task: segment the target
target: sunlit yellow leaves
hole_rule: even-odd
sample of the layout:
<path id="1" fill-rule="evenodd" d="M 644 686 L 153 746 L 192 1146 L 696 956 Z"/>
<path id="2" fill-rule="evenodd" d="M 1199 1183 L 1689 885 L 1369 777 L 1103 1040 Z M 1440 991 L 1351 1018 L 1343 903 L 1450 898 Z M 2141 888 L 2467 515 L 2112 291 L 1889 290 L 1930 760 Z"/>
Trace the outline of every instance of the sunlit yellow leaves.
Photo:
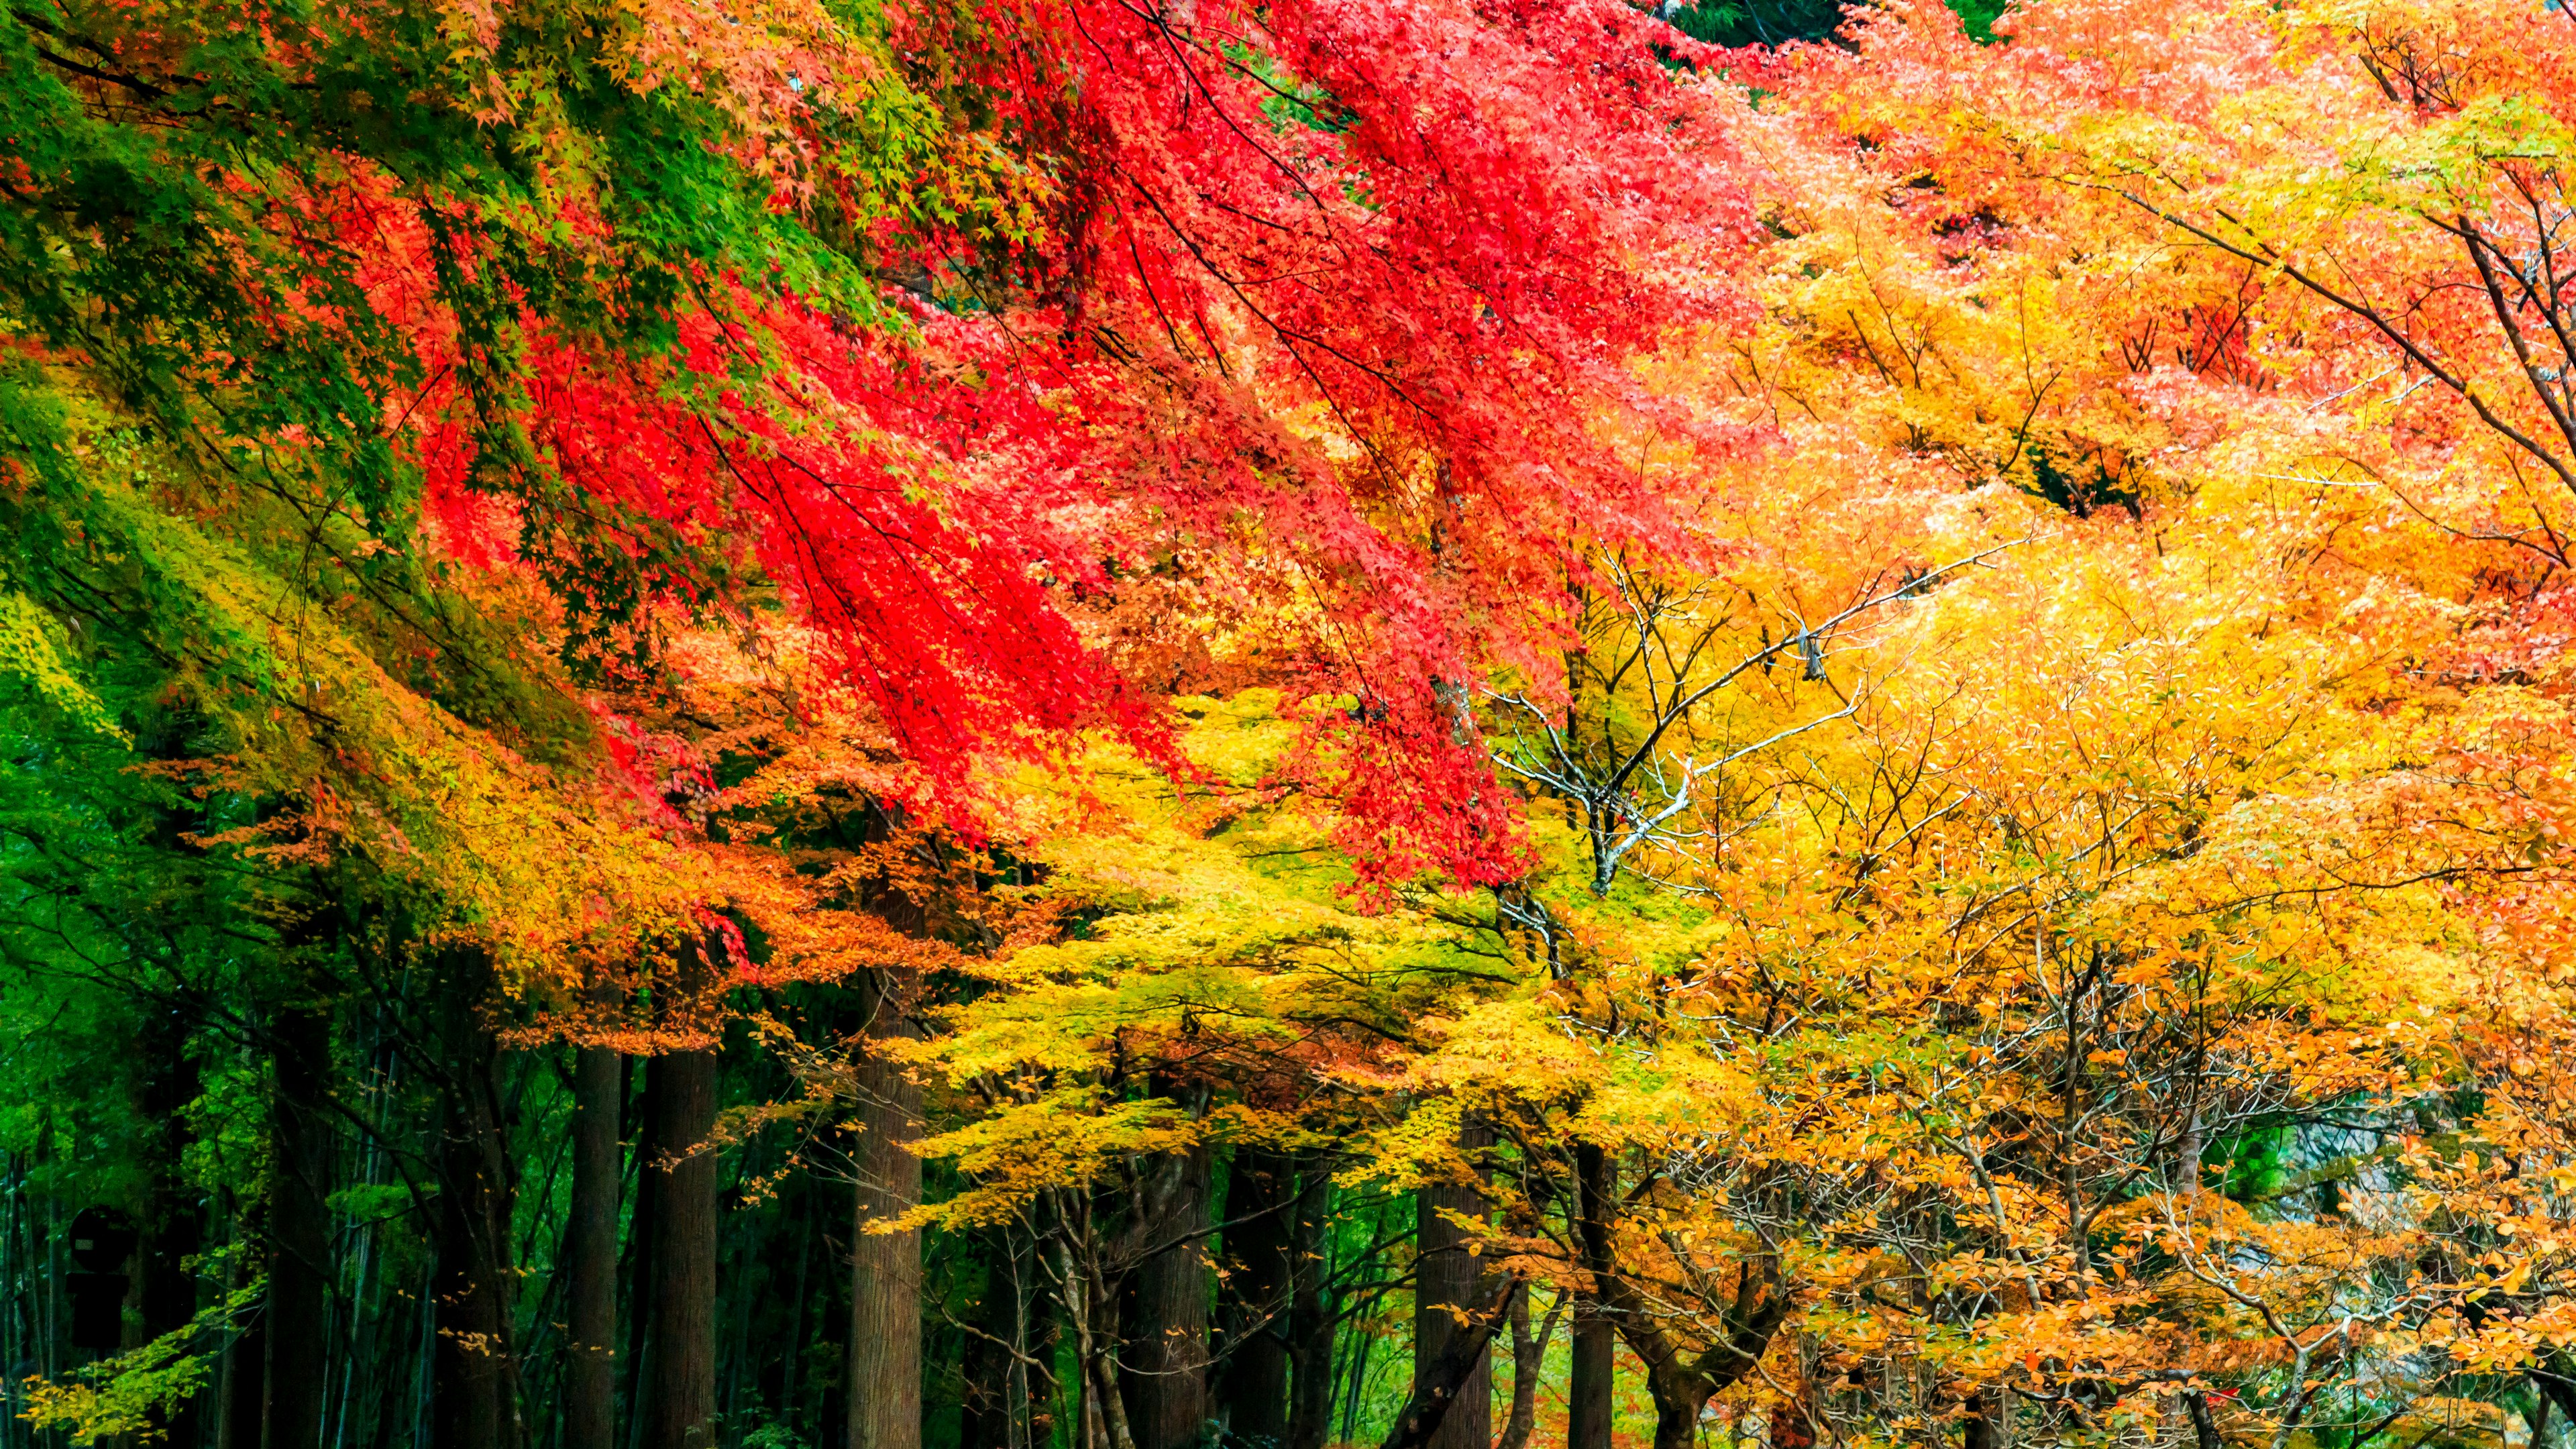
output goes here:
<path id="1" fill-rule="evenodd" d="M 69 642 L 57 621 L 22 595 L 0 588 L 0 677 L 13 677 L 69 720 L 82 727 L 121 741 L 126 738 L 124 729 L 108 716 L 105 706 L 81 680 L 65 656 Z"/>

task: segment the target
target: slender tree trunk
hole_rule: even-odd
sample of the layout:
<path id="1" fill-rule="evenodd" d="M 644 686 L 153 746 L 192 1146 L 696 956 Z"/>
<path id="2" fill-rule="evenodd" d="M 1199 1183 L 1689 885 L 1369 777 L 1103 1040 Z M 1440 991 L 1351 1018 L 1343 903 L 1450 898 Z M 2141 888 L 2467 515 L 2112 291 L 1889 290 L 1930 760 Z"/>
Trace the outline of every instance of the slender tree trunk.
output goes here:
<path id="1" fill-rule="evenodd" d="M 1027 1274 L 1025 1340 L 1037 1365 L 1020 1364 L 1015 1371 L 1026 1431 L 1022 1446 L 1052 1446 L 1055 1441 L 1058 1417 L 1064 1404 L 1063 1386 L 1054 1368 L 1060 1361 L 1063 1310 L 1061 1301 L 1044 1287 L 1036 1255 L 1043 1247 L 1034 1241 L 1028 1245 L 1023 1271 Z"/>
<path id="2" fill-rule="evenodd" d="M 1252 1449 L 1285 1449 L 1291 1414 L 1291 1359 L 1289 1345 L 1294 1306 L 1297 1188 L 1294 1161 L 1283 1154 L 1249 1148 L 1235 1157 L 1226 1202 L 1229 1309 L 1229 1353 L 1219 1385 L 1217 1415 L 1228 1427 L 1228 1442 Z"/>
<path id="3" fill-rule="evenodd" d="M 2194 1429 L 2195 1442 L 2199 1449 L 2219 1449 L 2223 1442 L 2205 1392 L 2191 1389 L 2184 1394 L 2185 1405 Z"/>
<path id="4" fill-rule="evenodd" d="M 269 1277 L 265 1315 L 266 1382 L 263 1449 L 320 1449 L 328 1351 L 328 1293 L 332 1278 L 327 1201 L 331 1180 L 334 1136 L 329 1118 L 330 1020 L 324 1006 L 300 1002 L 281 1011 L 274 1024 L 276 1039 L 270 1187 L 267 1209 Z"/>
<path id="5" fill-rule="evenodd" d="M 1081 1376 L 1082 1442 L 1086 1449 L 1137 1449 L 1111 1361 L 1110 1344 L 1104 1343 L 1094 1328 L 1114 1316 L 1115 1306 L 1093 1263 L 1078 1260 L 1070 1242 L 1058 1241 L 1059 1282 L 1063 1284 L 1075 1342 L 1075 1363 Z"/>
<path id="6" fill-rule="evenodd" d="M 2202 1127 L 2197 1104 L 2189 1108 L 2189 1115 L 2177 1142 L 2170 1180 L 2172 1192 L 2196 1196 L 2200 1185 L 2202 1156 L 2204 1151 Z M 2186 1206 L 2186 1214 L 2196 1209 Z"/>
<path id="7" fill-rule="evenodd" d="M 918 1138 L 921 1124 L 920 1092 L 898 1065 L 873 1051 L 862 1060 L 858 1166 L 852 1257 L 851 1337 L 848 1345 L 851 1394 L 846 1449 L 918 1449 L 921 1442 L 921 1234 L 917 1231 L 870 1233 L 868 1225 L 898 1216 L 921 1201 L 921 1163 L 904 1145 Z M 908 1035 L 903 985 L 873 972 L 863 984 L 868 1038 L 882 1042 Z"/>
<path id="8" fill-rule="evenodd" d="M 650 1284 L 649 1371 L 639 1375 L 644 1449 L 707 1449 L 714 1444 L 717 1215 L 717 1157 L 710 1142 L 717 1111 L 717 1052 L 712 1048 L 664 1053 L 648 1063 L 648 1092 L 656 1157 L 645 1165 L 643 1179 L 653 1204 L 648 1276 Z"/>
<path id="9" fill-rule="evenodd" d="M 218 1449 L 261 1449 L 265 1428 L 266 1314 L 264 1305 L 224 1349 Z M 252 1272 L 248 1249 L 266 1243 L 259 1199 L 234 1204 L 234 1244 L 237 1251 L 226 1286 L 228 1292 L 241 1290 Z"/>
<path id="10" fill-rule="evenodd" d="M 186 1022 L 167 1008 L 151 1008 L 140 1045 L 146 1064 L 137 1103 L 141 1121 L 153 1135 L 147 1200 L 138 1257 L 137 1300 L 146 1340 L 176 1331 L 190 1323 L 199 1308 L 197 1279 L 185 1260 L 203 1249 L 204 1221 L 199 1199 L 182 1170 L 189 1138 L 183 1114 L 202 1090 L 197 1066 L 186 1056 Z M 198 1398 L 191 1398 L 158 1423 L 164 1442 L 185 1449 L 197 1449 L 205 1416 Z"/>
<path id="11" fill-rule="evenodd" d="M 2561 1418 L 2576 1426 L 2576 1365 L 2562 1350 L 2546 1350 L 2529 1373 L 2535 1389 L 2546 1399 L 2557 1406 Z M 2536 1449 L 2541 1445 L 2536 1429 L 2532 1441 Z"/>
<path id="12" fill-rule="evenodd" d="M 620 1145 L 624 1066 L 621 1054 L 607 1047 L 579 1047 L 574 1066 L 573 1158 L 564 1270 L 568 1277 L 563 1449 L 617 1449 L 614 1429 L 617 1243 L 623 1179 Z"/>
<path id="13" fill-rule="evenodd" d="M 635 1094 L 636 1135 L 629 1166 L 634 1178 L 634 1208 L 624 1251 L 627 1283 L 626 1350 L 619 1371 L 624 1382 L 625 1449 L 642 1449 L 648 1378 L 653 1368 L 652 1347 L 654 1248 L 657 1240 L 656 1213 L 660 1198 L 659 1147 L 654 1134 L 659 1115 L 654 1098 L 657 1076 L 648 1057 L 640 1067 L 641 1086 Z"/>
<path id="14" fill-rule="evenodd" d="M 1287 1449 L 1322 1449 L 1330 1435 L 1334 1383 L 1333 1366 L 1337 1324 L 1328 1261 L 1331 1178 L 1322 1159 L 1310 1155 L 1300 1163 L 1302 1177 L 1295 1209 L 1294 1270 L 1289 1338 L 1293 1375 Z"/>
<path id="15" fill-rule="evenodd" d="M 1141 1246 L 1150 1252 L 1128 1276 L 1122 1314 L 1123 1372 L 1119 1383 L 1136 1449 L 1186 1449 L 1198 1441 L 1208 1417 L 1209 1301 L 1208 1229 L 1212 1226 L 1213 1154 L 1204 1145 L 1157 1168 L 1172 1174 L 1163 1212 L 1146 1227 Z"/>
<path id="16" fill-rule="evenodd" d="M 1611 1443 L 1615 1325 L 1597 1291 L 1577 1294 L 1572 1335 L 1569 1393 L 1568 1449 L 1609 1449 Z M 1576 1144 L 1576 1231 L 1584 1268 L 1597 1278 L 1606 1277 L 1610 1267 L 1609 1216 L 1616 1192 L 1615 1171 L 1604 1149 L 1589 1143 Z"/>
<path id="17" fill-rule="evenodd" d="M 1004 1449 L 1015 1442 L 1016 1419 L 1022 1408 L 1013 1349 L 1025 1350 L 1016 1235 L 1006 1225 L 983 1235 L 979 1244 L 986 1266 L 985 1281 L 973 1331 L 967 1335 L 961 1355 L 962 1402 L 959 1441 L 961 1449 Z"/>
<path id="18" fill-rule="evenodd" d="M 1417 1228 L 1415 1346 L 1416 1394 L 1423 1392 L 1427 1376 L 1441 1364 L 1465 1314 L 1481 1303 L 1482 1260 L 1468 1251 L 1475 1234 L 1449 1219 L 1452 1213 L 1474 1220 L 1483 1218 L 1488 1206 L 1477 1188 L 1463 1183 L 1436 1183 L 1416 1193 Z M 1425 1443 L 1431 1449 L 1488 1449 L 1492 1439 L 1490 1355 L 1479 1355 L 1457 1388 Z M 1490 1143 L 1490 1130 L 1471 1125 L 1461 1131 L 1461 1146 L 1472 1151 Z"/>
<path id="19" fill-rule="evenodd" d="M 441 1442 L 463 1449 L 517 1449 L 523 1440 L 515 1334 L 517 1276 L 513 1268 L 513 1189 L 497 1081 L 498 1045 L 478 1006 L 488 974 L 478 968 L 445 985 L 451 996 L 447 1050 L 450 1091 L 440 1158 L 440 1235 L 436 1291 L 437 1341 L 432 1357 Z"/>
<path id="20" fill-rule="evenodd" d="M 1525 1449 L 1534 1431 L 1538 1385 L 1549 1343 L 1568 1296 L 1560 1292 L 1533 1334 L 1529 1318 L 1530 1288 L 1525 1284 L 1514 1300 L 1511 1313 L 1513 1378 L 1509 1417 L 1494 1449 Z"/>
<path id="21" fill-rule="evenodd" d="M 1354 1346 L 1348 1382 L 1343 1395 L 1341 1408 L 1342 1438 L 1348 1441 L 1356 1436 L 1359 1402 L 1366 1386 L 1371 1349 L 1378 1340 L 1376 1335 L 1362 1335 Z"/>

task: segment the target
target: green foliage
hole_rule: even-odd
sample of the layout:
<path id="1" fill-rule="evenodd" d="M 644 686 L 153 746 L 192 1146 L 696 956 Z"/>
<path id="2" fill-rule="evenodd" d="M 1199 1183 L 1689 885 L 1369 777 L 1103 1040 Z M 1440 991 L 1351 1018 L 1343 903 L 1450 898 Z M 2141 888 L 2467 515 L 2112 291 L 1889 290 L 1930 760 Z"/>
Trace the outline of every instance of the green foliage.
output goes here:
<path id="1" fill-rule="evenodd" d="M 165 1443 L 169 1417 L 208 1385 L 217 1354 L 240 1318 L 256 1309 L 265 1285 L 256 1279 L 197 1314 L 188 1325 L 140 1346 L 79 1368 L 62 1380 L 29 1384 L 22 1418 L 42 1430 L 62 1432 L 75 1445 L 86 1446 L 106 1441 L 139 1444 Z"/>
<path id="2" fill-rule="evenodd" d="M 1828 41 L 1836 35 L 1844 23 L 1845 0 L 1701 0 L 1671 11 L 1671 24 L 1697 40 L 1730 47 Z M 1997 40 L 1991 26 L 2001 17 L 2011 0 L 1944 0 L 1971 38 L 1984 45 Z"/>

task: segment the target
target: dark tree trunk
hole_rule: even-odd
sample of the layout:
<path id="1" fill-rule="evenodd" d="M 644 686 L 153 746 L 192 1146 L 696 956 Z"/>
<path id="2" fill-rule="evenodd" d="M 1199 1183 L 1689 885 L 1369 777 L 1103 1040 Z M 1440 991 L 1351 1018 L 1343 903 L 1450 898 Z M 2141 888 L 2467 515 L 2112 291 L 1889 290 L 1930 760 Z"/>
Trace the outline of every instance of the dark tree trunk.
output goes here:
<path id="1" fill-rule="evenodd" d="M 202 1090 L 197 1065 L 186 1056 L 187 1028 L 177 1012 L 152 1006 L 139 1047 L 145 1062 L 137 1103 L 141 1120 L 154 1137 L 147 1166 L 150 1176 L 138 1254 L 137 1303 L 146 1340 L 187 1327 L 198 1310 L 198 1284 L 185 1259 L 203 1250 L 204 1221 L 198 1193 L 188 1184 L 182 1163 L 189 1138 L 183 1115 Z M 202 1437 L 204 1411 L 198 1398 L 191 1398 L 159 1423 L 164 1443 L 194 1449 Z"/>
<path id="2" fill-rule="evenodd" d="M 987 1241 L 995 1256 L 988 1262 L 986 1282 L 970 1333 L 966 1335 L 960 1355 L 960 1445 L 996 1449 L 1012 1444 L 1012 1420 L 1017 1408 L 1010 1381 L 1010 1361 L 1006 1347 L 1018 1328 L 1009 1299 L 1016 1294 L 998 1244 Z"/>
<path id="3" fill-rule="evenodd" d="M 1186 1449 L 1197 1442 L 1208 1417 L 1209 1271 L 1206 1240 L 1212 1223 L 1213 1156 L 1202 1146 L 1155 1169 L 1173 1174 L 1159 1200 L 1167 1206 L 1146 1227 L 1139 1246 L 1148 1253 L 1128 1277 L 1121 1317 L 1122 1368 L 1118 1386 L 1136 1449 Z"/>
<path id="4" fill-rule="evenodd" d="M 440 1222 L 435 1299 L 434 1398 L 441 1442 L 465 1449 L 517 1449 L 523 1440 L 518 1369 L 514 1341 L 517 1278 L 513 1264 L 511 1168 L 497 1083 L 498 1045 L 478 1003 L 487 975 L 477 968 L 447 987 L 452 994 L 446 1054 L 449 1092 L 440 1158 Z"/>
<path id="5" fill-rule="evenodd" d="M 1443 1360 L 1464 1316 L 1481 1302 L 1482 1260 L 1468 1251 L 1476 1235 L 1451 1220 L 1450 1213 L 1480 1221 L 1488 1208 L 1480 1191 L 1466 1183 L 1434 1183 L 1416 1192 L 1417 1241 L 1414 1340 L 1417 1396 Z M 1424 1442 L 1431 1449 L 1488 1449 L 1492 1439 L 1490 1355 L 1478 1355 L 1439 1419 L 1437 1428 Z M 1472 1125 L 1461 1132 L 1461 1146 L 1472 1152 L 1489 1144 L 1491 1132 Z"/>
<path id="6" fill-rule="evenodd" d="M 205 1199 L 189 1182 L 183 1159 L 191 1139 L 184 1114 L 203 1092 L 200 1070 L 187 1051 L 194 1015 L 146 996 L 136 1045 L 142 1070 L 135 1102 L 140 1121 L 151 1135 L 146 1170 L 149 1175 L 136 1266 L 135 1302 L 146 1341 L 188 1326 L 201 1307 L 198 1278 L 185 1261 L 204 1250 L 208 1226 Z M 221 1378 L 212 1393 L 200 1392 L 155 1421 L 162 1442 L 180 1449 L 201 1449 L 210 1426 L 223 1435 Z M 208 807 L 174 804 L 149 810 L 149 844 L 157 851 L 194 853 L 188 833 L 207 828 Z M 140 751 L 156 761 L 177 761 L 190 756 L 190 711 L 155 711 L 135 742 Z M 226 1353 L 216 1372 L 224 1379 L 231 1375 L 233 1355 Z"/>
<path id="7" fill-rule="evenodd" d="M 1042 1244 L 1030 1243 L 1022 1270 L 1030 1276 L 1025 1332 L 1031 1355 L 1039 1366 L 1022 1365 L 1014 1382 L 1023 1401 L 1028 1446 L 1052 1445 L 1055 1441 L 1057 1418 L 1063 1402 L 1062 1386 L 1053 1367 L 1060 1361 L 1059 1348 L 1064 1333 L 1061 1301 L 1047 1290 L 1036 1255 L 1044 1250 Z"/>
<path id="8" fill-rule="evenodd" d="M 1336 1321 L 1327 1260 L 1331 1180 L 1323 1159 L 1308 1156 L 1301 1164 L 1302 1176 L 1295 1208 L 1292 1297 L 1288 1339 L 1292 1368 L 1292 1398 L 1287 1438 L 1288 1449 L 1322 1449 L 1330 1437 Z"/>
<path id="9" fill-rule="evenodd" d="M 1965 1404 L 1964 1449 L 2002 1449 L 2002 1440 L 1995 1410 L 2000 1395 L 1989 1389 L 1969 1396 Z"/>
<path id="10" fill-rule="evenodd" d="M 275 1021 L 274 1098 L 272 1106 L 272 1165 L 266 1214 L 269 1235 L 267 1299 L 264 1314 L 266 1377 L 263 1449 L 319 1449 L 325 1390 L 328 1292 L 332 1279 L 327 1205 L 334 1135 L 329 1117 L 330 1023 L 325 1007 L 300 1002 L 281 1011 Z"/>
<path id="11" fill-rule="evenodd" d="M 1033 1340 L 1028 1332 L 1021 1235 L 1006 1226 L 984 1235 L 979 1245 L 986 1264 L 985 1282 L 973 1330 L 967 1335 L 961 1356 L 962 1397 L 960 1449 L 1003 1449 L 1026 1442 L 1018 1427 L 1027 1407 L 1025 1372 L 1016 1354 L 1033 1351 Z"/>
<path id="12" fill-rule="evenodd" d="M 1510 1298 L 1521 1291 L 1525 1280 L 1517 1274 L 1501 1282 L 1490 1300 L 1465 1305 L 1438 1357 L 1417 1367 L 1413 1391 L 1381 1449 L 1431 1449 L 1451 1417 L 1465 1407 L 1464 1399 L 1469 1381 L 1488 1368 L 1491 1341 L 1506 1314 Z"/>
<path id="13" fill-rule="evenodd" d="M 2223 1442 L 2216 1424 L 2206 1392 L 2191 1389 L 2184 1394 L 2185 1404 L 2194 1429 L 2196 1449 L 2219 1449 Z"/>
<path id="14" fill-rule="evenodd" d="M 567 1318 L 563 1449 L 616 1449 L 614 1426 L 617 1242 L 623 1180 L 620 1145 L 624 1066 L 622 1056 L 611 1048 L 586 1046 L 576 1052 L 574 1071 L 573 1161 L 565 1251 Z"/>
<path id="15" fill-rule="evenodd" d="M 847 1449 L 920 1449 L 922 1422 L 921 1233 L 917 1231 L 870 1233 L 869 1224 L 899 1216 L 921 1201 L 921 1162 L 902 1145 L 918 1138 L 921 1125 L 921 1091 L 896 1064 L 873 1051 L 861 1061 L 857 1188 L 855 1198 L 849 1376 L 851 1391 Z M 873 973 L 863 984 L 868 1037 L 879 1042 L 908 1035 L 903 986 Z"/>
<path id="16" fill-rule="evenodd" d="M 652 1237 L 647 1247 L 650 1310 L 647 1370 L 639 1375 L 644 1449 L 707 1449 L 714 1444 L 717 1157 L 710 1140 L 717 1112 L 717 1052 L 712 1048 L 668 1052 L 649 1061 L 647 1094 L 655 1156 L 644 1165 L 643 1182 L 652 1202 Z"/>
<path id="17" fill-rule="evenodd" d="M 1229 1349 L 1218 1389 L 1216 1415 L 1229 1426 L 1228 1441 L 1252 1449 L 1285 1449 L 1291 1414 L 1291 1362 L 1289 1338 L 1292 1328 L 1295 1267 L 1297 1186 L 1293 1159 L 1275 1152 L 1249 1148 L 1235 1157 L 1225 1205 Z"/>
<path id="18" fill-rule="evenodd" d="M 2558 1409 L 2560 1416 L 2576 1428 L 2576 1365 L 2563 1350 L 2546 1350 L 2529 1374 L 2537 1391 Z M 2535 1449 L 2540 1449 L 2540 1437 L 2536 1428 L 2531 1441 Z"/>
<path id="19" fill-rule="evenodd" d="M 660 1196 L 659 1149 L 654 1133 L 658 1116 L 654 1099 L 656 1076 L 648 1057 L 633 1074 L 642 1080 L 634 1096 L 635 1141 L 629 1163 L 634 1182 L 634 1205 L 623 1252 L 626 1280 L 626 1349 L 620 1364 L 626 1431 L 620 1442 L 624 1449 L 641 1449 L 647 1379 L 651 1372 L 655 1219 Z"/>
<path id="20" fill-rule="evenodd" d="M 1657 1414 L 1654 1435 L 1654 1449 L 1694 1449 L 1698 1435 L 1698 1423 L 1715 1386 L 1704 1376 L 1677 1372 L 1651 1377 L 1650 1390 Z"/>
<path id="21" fill-rule="evenodd" d="M 1615 1324 L 1597 1291 L 1577 1293 L 1572 1334 L 1569 1386 L 1568 1449 L 1608 1449 L 1611 1444 Z M 1595 1144 L 1578 1143 L 1575 1150 L 1576 1180 L 1575 1226 L 1584 1269 L 1597 1278 L 1605 1277 L 1610 1268 L 1609 1217 L 1616 1193 L 1615 1172 L 1606 1152 Z"/>
<path id="22" fill-rule="evenodd" d="M 223 1350 L 218 1449 L 261 1449 L 265 1428 L 266 1318 L 264 1313 L 254 1314 Z M 237 1252 L 225 1285 L 228 1292 L 240 1290 L 255 1270 L 248 1249 L 266 1243 L 259 1200 L 236 1204 L 234 1241 Z M 257 1266 L 264 1267 L 264 1248 Z"/>

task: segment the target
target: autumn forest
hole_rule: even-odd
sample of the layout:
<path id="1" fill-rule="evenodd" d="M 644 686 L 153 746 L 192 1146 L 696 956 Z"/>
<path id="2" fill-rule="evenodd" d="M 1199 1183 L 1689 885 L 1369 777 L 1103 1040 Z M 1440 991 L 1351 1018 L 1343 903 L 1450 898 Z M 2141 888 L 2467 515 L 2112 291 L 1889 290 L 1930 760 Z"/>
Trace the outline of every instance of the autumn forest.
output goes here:
<path id="1" fill-rule="evenodd" d="M 2561 0 L 12 0 L 0 14 L 0 1449 L 2555 1449 L 2576 1444 L 2576 11 Z"/>

